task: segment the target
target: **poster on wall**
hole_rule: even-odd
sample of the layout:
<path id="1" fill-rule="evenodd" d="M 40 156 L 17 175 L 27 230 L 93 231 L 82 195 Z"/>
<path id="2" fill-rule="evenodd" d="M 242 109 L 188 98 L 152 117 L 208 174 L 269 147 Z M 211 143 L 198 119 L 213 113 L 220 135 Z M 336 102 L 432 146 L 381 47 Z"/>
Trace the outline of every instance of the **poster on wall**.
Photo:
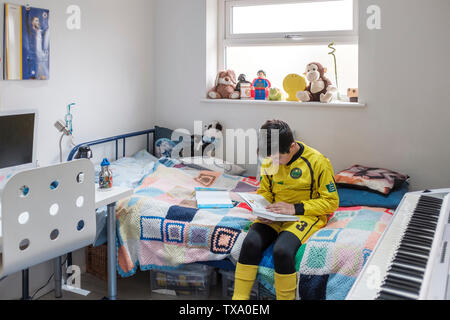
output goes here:
<path id="1" fill-rule="evenodd" d="M 49 10 L 6 3 L 4 9 L 4 69 L 3 71 L 5 80 L 48 80 L 50 75 L 49 73 L 50 61 L 50 47 Z"/>

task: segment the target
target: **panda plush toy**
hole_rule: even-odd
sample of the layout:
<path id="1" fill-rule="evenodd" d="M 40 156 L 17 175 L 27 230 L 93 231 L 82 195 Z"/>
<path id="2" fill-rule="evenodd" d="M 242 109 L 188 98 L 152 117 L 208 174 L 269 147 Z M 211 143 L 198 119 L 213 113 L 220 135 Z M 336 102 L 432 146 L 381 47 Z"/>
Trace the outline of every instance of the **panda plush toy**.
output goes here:
<path id="1" fill-rule="evenodd" d="M 213 122 L 205 126 L 203 134 L 201 137 L 195 136 L 190 137 L 192 142 L 191 147 L 191 155 L 194 156 L 199 155 L 201 149 L 201 155 L 204 157 L 215 157 L 216 150 L 222 142 L 223 134 L 223 126 L 217 121 L 213 121 Z"/>

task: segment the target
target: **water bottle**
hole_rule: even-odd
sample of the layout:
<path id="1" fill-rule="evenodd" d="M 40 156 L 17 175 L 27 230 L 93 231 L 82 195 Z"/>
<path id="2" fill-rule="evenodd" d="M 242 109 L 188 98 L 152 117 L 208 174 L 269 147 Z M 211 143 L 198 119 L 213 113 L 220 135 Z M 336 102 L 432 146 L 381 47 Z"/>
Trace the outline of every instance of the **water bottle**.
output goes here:
<path id="1" fill-rule="evenodd" d="M 113 180 L 113 176 L 111 171 L 109 168 L 110 164 L 108 160 L 105 158 L 101 164 L 101 171 L 99 175 L 99 185 L 100 189 L 108 189 L 112 188 Z"/>

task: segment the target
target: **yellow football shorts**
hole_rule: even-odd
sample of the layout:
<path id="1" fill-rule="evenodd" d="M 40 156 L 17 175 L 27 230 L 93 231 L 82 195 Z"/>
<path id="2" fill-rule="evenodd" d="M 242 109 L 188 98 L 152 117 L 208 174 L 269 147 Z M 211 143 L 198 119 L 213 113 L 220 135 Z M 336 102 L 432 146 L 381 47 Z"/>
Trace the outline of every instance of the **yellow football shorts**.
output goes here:
<path id="1" fill-rule="evenodd" d="M 300 216 L 300 221 L 294 222 L 274 222 L 269 224 L 262 222 L 258 219 L 253 222 L 265 224 L 269 226 L 273 229 L 279 234 L 283 232 L 289 232 L 293 234 L 300 240 L 302 244 L 306 243 L 306 242 L 313 234 L 326 226 L 328 220 L 326 216 L 319 217 L 311 216 Z"/>

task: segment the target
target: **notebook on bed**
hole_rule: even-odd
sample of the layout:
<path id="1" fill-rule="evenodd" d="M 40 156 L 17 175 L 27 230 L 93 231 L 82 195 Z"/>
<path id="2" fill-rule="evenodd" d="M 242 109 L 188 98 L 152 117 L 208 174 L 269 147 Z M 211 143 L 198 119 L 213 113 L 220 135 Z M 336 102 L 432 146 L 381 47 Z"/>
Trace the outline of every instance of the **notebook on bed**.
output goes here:
<path id="1" fill-rule="evenodd" d="M 199 209 L 209 209 L 228 208 L 232 208 L 233 204 L 229 194 L 229 191 L 211 188 L 196 188 L 196 195 L 197 205 Z"/>

